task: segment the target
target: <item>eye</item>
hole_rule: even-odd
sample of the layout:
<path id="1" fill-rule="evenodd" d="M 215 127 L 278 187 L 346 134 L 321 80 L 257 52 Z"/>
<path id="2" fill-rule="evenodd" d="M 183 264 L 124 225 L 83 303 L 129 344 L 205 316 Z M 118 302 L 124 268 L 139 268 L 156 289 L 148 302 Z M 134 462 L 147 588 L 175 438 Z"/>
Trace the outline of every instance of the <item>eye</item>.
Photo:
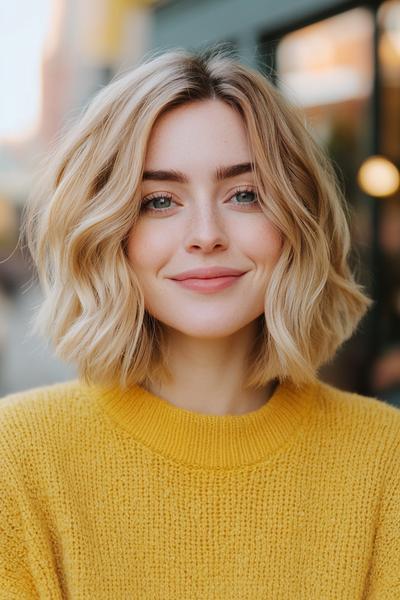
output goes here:
<path id="1" fill-rule="evenodd" d="M 167 212 L 174 207 L 172 205 L 174 202 L 171 194 L 163 192 L 155 194 L 146 198 L 142 201 L 141 208 L 141 212 L 149 212 L 158 213 Z M 230 201 L 237 199 L 233 203 L 238 206 L 243 206 L 243 208 L 251 207 L 251 208 L 258 204 L 258 198 L 257 194 L 253 189 L 247 188 L 238 188 L 229 198 Z"/>
<path id="2" fill-rule="evenodd" d="M 151 196 L 144 200 L 141 205 L 141 211 L 149 211 L 160 212 L 165 211 L 171 208 L 172 196 L 166 193 L 162 193 L 157 195 Z M 150 205 L 153 203 L 153 206 Z"/>
<path id="3" fill-rule="evenodd" d="M 236 198 L 237 200 L 235 204 L 245 205 L 249 205 L 254 206 L 252 205 L 258 204 L 258 198 L 257 194 L 254 190 L 247 188 L 243 189 L 237 189 L 230 199 Z"/>

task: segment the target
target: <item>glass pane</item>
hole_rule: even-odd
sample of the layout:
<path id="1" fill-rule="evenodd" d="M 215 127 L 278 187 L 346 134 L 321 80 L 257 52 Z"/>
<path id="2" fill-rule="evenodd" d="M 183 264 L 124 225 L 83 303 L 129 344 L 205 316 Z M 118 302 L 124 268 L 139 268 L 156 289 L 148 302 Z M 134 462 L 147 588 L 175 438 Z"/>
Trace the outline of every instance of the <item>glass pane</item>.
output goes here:
<path id="1" fill-rule="evenodd" d="M 380 272 L 381 284 L 383 290 L 379 323 L 379 353 L 372 372 L 374 393 L 400 406 L 400 191 L 398 190 L 391 196 L 380 200 L 379 241 L 381 256 L 381 268 Z M 381 5 L 378 12 L 378 28 L 379 91 L 380 119 L 379 138 L 380 152 L 392 161 L 399 169 L 400 165 L 400 0 L 389 0 Z"/>
<path id="2" fill-rule="evenodd" d="M 382 4 L 378 12 L 379 37 L 378 48 L 378 53 L 380 65 L 380 101 L 381 105 L 380 128 L 380 142 L 381 152 L 396 164 L 400 164 L 400 0 L 390 0 Z"/>

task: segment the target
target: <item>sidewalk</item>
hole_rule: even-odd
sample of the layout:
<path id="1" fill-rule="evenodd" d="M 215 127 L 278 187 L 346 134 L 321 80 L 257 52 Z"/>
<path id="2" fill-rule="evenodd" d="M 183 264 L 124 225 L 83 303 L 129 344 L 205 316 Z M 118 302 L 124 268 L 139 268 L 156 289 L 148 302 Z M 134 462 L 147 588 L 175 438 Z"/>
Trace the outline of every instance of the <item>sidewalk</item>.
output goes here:
<path id="1" fill-rule="evenodd" d="M 34 313 L 35 307 L 41 303 L 41 294 L 38 287 L 33 287 L 28 291 L 17 297 L 13 303 L 8 306 L 1 307 L 2 317 L 5 321 L 5 342 L 1 350 L 0 361 L 0 396 L 10 393 L 35 387 L 67 380 L 76 377 L 75 369 L 63 363 L 53 355 L 52 348 L 46 348 L 46 341 L 37 336 L 28 335 L 29 331 L 29 321 Z"/>

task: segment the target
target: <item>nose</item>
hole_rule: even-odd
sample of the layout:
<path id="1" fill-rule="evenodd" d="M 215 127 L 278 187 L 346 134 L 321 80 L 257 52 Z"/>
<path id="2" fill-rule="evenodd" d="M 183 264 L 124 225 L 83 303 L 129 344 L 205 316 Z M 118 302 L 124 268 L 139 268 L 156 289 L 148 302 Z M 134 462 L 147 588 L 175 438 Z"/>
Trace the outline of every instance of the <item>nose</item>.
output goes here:
<path id="1" fill-rule="evenodd" d="M 194 208 L 187 225 L 185 237 L 185 246 L 187 251 L 202 251 L 208 253 L 214 251 L 215 249 L 220 250 L 227 248 L 228 244 L 228 237 L 226 228 L 218 211 L 207 203 L 203 203 L 199 206 Z"/>

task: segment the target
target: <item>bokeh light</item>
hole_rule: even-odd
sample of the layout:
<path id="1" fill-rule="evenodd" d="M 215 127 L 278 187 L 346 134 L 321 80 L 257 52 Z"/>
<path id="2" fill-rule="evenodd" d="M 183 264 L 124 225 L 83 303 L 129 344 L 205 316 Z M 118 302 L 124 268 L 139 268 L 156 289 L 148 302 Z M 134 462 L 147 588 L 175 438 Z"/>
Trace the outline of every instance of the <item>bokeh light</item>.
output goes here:
<path id="1" fill-rule="evenodd" d="M 400 175 L 396 166 L 385 157 L 376 155 L 370 157 L 364 161 L 359 170 L 357 179 L 360 187 L 364 192 L 371 196 L 382 197 L 388 196 L 394 194 L 398 189 L 400 182 Z"/>

